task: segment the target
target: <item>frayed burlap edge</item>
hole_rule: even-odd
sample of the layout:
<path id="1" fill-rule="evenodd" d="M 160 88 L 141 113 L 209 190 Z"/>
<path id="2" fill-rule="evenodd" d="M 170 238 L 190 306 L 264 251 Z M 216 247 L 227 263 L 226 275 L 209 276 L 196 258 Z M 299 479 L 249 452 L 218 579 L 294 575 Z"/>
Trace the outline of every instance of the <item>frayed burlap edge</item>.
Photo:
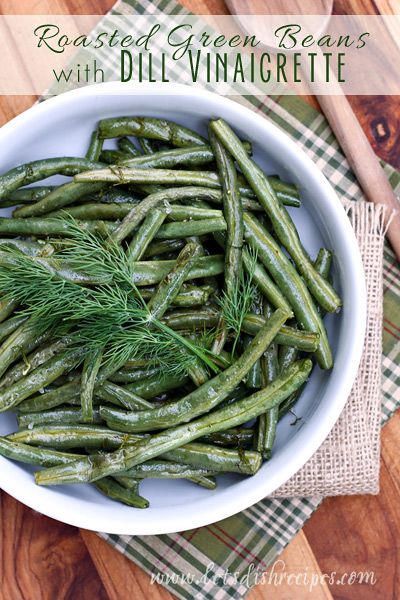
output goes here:
<path id="1" fill-rule="evenodd" d="M 379 490 L 381 382 L 383 297 L 382 293 L 383 249 L 385 230 L 385 207 L 362 201 L 354 202 L 344 201 L 343 203 L 352 225 L 359 245 L 365 271 L 367 295 L 367 318 L 365 342 L 363 354 L 356 379 L 349 398 L 339 419 L 323 444 L 307 463 L 291 479 L 272 494 L 273 497 L 318 496 L 352 495 L 357 494 L 377 494 Z"/>

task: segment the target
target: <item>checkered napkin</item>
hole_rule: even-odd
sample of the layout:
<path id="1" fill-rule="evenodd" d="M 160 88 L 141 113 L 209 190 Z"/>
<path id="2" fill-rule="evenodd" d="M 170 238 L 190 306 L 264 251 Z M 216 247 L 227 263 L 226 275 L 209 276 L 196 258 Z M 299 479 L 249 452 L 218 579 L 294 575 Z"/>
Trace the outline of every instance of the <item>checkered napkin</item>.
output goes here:
<path id="1" fill-rule="evenodd" d="M 327 490 L 327 482 L 322 482 L 321 490 L 310 495 L 308 488 L 300 487 L 304 493 L 299 495 L 299 482 L 292 489 L 297 497 L 266 499 L 232 517 L 206 527 L 181 533 L 157 536 L 123 536 L 99 534 L 117 549 L 140 566 L 178 597 L 188 599 L 226 600 L 230 598 L 243 598 L 256 581 L 257 574 L 266 570 L 304 524 L 318 506 Z M 324 117 L 300 99 L 292 96 L 260 98 L 245 96 L 240 101 L 271 120 L 293 138 L 321 169 L 345 204 L 351 201 L 358 201 L 359 215 L 352 214 L 352 223 L 365 247 L 372 240 L 377 245 L 374 260 L 375 267 L 382 258 L 383 234 L 380 215 L 372 206 L 364 210 L 362 193 Z M 400 273 L 392 252 L 386 245 L 383 251 L 383 354 L 382 389 L 383 397 L 381 418 L 382 424 L 389 418 L 400 404 Z M 112 10 L 112 15 L 127 15 L 148 13 L 183 14 L 187 12 L 173 0 L 158 0 L 151 2 L 144 0 L 120 0 Z M 400 190 L 400 174 L 386 164 L 384 168 L 394 189 Z M 381 271 L 375 275 L 375 293 L 379 288 L 382 277 Z M 378 465 L 379 439 L 372 448 Z M 375 491 L 378 472 L 377 468 L 370 491 Z M 368 409 L 365 419 L 377 419 Z M 375 355 L 380 353 L 379 334 Z M 101 25 L 106 26 L 107 16 Z M 350 490 L 339 493 L 356 493 Z M 107 65 L 112 70 L 114 65 Z"/>

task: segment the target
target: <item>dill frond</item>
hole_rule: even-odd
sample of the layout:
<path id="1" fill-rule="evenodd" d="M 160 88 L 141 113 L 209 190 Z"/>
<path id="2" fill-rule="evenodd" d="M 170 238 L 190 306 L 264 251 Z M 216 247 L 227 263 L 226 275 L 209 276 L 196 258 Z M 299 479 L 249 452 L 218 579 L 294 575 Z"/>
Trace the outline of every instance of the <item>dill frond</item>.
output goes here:
<path id="1" fill-rule="evenodd" d="M 105 354 L 105 358 L 108 363 L 116 366 L 138 358 L 146 358 L 150 361 L 161 366 L 163 371 L 176 374 L 181 373 L 185 373 L 193 362 L 193 358 L 182 350 L 181 346 L 163 332 L 146 328 L 142 326 L 121 328 L 114 332 L 112 339 Z"/>
<path id="2" fill-rule="evenodd" d="M 207 329 L 204 327 L 203 331 L 196 337 L 196 342 L 198 346 L 206 350 L 210 350 L 218 333 L 218 329 L 214 327 Z"/>
<path id="3" fill-rule="evenodd" d="M 122 247 L 105 231 L 102 237 L 81 227 L 77 221 L 69 215 L 60 219 L 68 221 L 68 229 L 70 237 L 61 241 L 62 252 L 61 257 L 66 260 L 72 269 L 75 269 L 95 278 L 100 278 L 108 276 L 112 276 L 112 281 L 120 285 L 124 285 L 131 289 L 137 287 L 133 285 L 132 274 L 132 267 Z"/>
<path id="4" fill-rule="evenodd" d="M 257 287 L 253 282 L 253 278 L 257 262 L 257 253 L 249 249 L 249 253 L 251 258 L 251 262 L 246 272 L 242 269 L 234 284 L 232 292 L 228 295 L 224 292 L 218 301 L 227 330 L 234 334 L 234 339 L 232 349 L 232 355 L 234 354 L 239 338 L 244 318 L 250 311 L 257 294 Z"/>
<path id="5" fill-rule="evenodd" d="M 10 247 L 3 250 L 13 260 L 0 264 L 0 288 L 5 298 L 14 300 L 25 307 L 19 312 L 38 320 L 54 322 L 61 318 L 80 302 L 87 291 L 82 287 L 74 285 L 64 279 L 54 276 L 39 262 L 32 257 Z"/>
<path id="6" fill-rule="evenodd" d="M 41 261 L 26 255 L 12 247 L 7 248 L 7 260 L 0 261 L 0 291 L 21 304 L 20 314 L 25 314 L 44 327 L 54 326 L 56 335 L 70 334 L 73 340 L 71 347 L 84 347 L 88 353 L 104 349 L 104 361 L 120 367 L 130 359 L 147 358 L 161 365 L 171 372 L 181 372 L 187 370 L 195 356 L 214 371 L 218 370 L 209 351 L 152 317 L 138 289 L 133 283 L 131 265 L 122 248 L 107 235 L 101 237 L 83 229 L 72 219 L 68 217 L 70 238 L 59 242 L 57 252 L 51 256 L 53 264 L 67 265 L 71 272 L 80 272 L 96 280 L 107 280 L 112 282 L 91 286 L 84 286 L 62 276 L 62 270 L 51 270 Z"/>

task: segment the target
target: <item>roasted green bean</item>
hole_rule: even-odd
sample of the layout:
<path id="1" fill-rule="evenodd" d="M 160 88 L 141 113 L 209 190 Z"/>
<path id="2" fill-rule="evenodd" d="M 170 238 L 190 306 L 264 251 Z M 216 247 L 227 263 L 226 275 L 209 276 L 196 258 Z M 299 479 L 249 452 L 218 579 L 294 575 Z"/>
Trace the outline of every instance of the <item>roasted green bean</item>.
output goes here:
<path id="1" fill-rule="evenodd" d="M 96 379 L 98 373 L 103 359 L 103 349 L 90 353 L 86 356 L 83 364 L 81 380 L 81 389 L 80 393 L 81 401 L 81 407 L 83 419 L 84 422 L 91 422 L 93 419 L 93 398 Z"/>
<path id="2" fill-rule="evenodd" d="M 72 342 L 71 337 L 65 336 L 48 345 L 36 349 L 33 353 L 23 357 L 23 360 L 11 367 L 0 380 L 0 387 L 5 387 L 10 385 L 17 381 L 34 369 L 49 360 L 61 351 L 65 350 Z"/>
<path id="3" fill-rule="evenodd" d="M 97 130 L 92 132 L 88 149 L 86 155 L 86 159 L 93 161 L 98 161 L 102 148 L 103 142 L 100 138 Z"/>
<path id="4" fill-rule="evenodd" d="M 18 239 L 11 239 L 0 239 L 0 249 L 4 251 L 5 250 L 9 250 L 16 249 L 22 253 L 28 256 L 44 256 L 49 254 L 51 246 L 43 241 L 38 242 L 34 241 Z"/>
<path id="5" fill-rule="evenodd" d="M 28 318 L 25 316 L 15 316 L 8 319 L 0 324 L 0 343 L 4 340 L 20 327 Z"/>
<path id="6" fill-rule="evenodd" d="M 316 354 L 319 366 L 324 369 L 330 369 L 333 364 L 332 354 L 325 327 L 304 282 L 290 261 L 271 236 L 254 217 L 247 213 L 245 217 L 245 235 L 247 242 L 258 252 L 258 257 L 264 264 L 289 301 L 299 323 L 301 327 L 318 333 L 320 337 L 319 344 Z"/>
<path id="7" fill-rule="evenodd" d="M 43 331 L 41 326 L 32 322 L 32 320 L 28 319 L 21 324 L 2 344 L 0 347 L 0 378 L 20 355 L 27 354 L 36 348 L 45 340 L 46 340 L 50 332 L 49 330 Z"/>
<path id="8" fill-rule="evenodd" d="M 158 151 L 158 143 L 157 141 L 146 138 L 138 138 L 138 143 L 142 150 L 144 155 L 149 155 L 153 154 Z"/>
<path id="9" fill-rule="evenodd" d="M 233 160 L 226 152 L 223 146 L 210 129 L 209 134 L 210 143 L 217 163 L 218 172 L 222 187 L 223 211 L 226 226 L 225 257 L 225 269 L 224 273 L 225 285 L 225 293 L 229 298 L 232 294 L 235 286 L 235 282 L 240 278 L 240 274 L 242 267 L 242 250 L 244 229 L 243 222 L 243 212 L 240 195 L 238 188 L 236 168 Z"/>
<path id="10" fill-rule="evenodd" d="M 86 418 L 81 408 L 69 407 L 65 406 L 57 409 L 33 413 L 19 414 L 17 416 L 17 423 L 20 428 L 31 428 L 37 425 L 72 424 L 70 425 L 80 424 L 84 424 Z M 94 408 L 92 414 L 91 423 L 96 425 L 100 424 L 104 424 L 104 422 L 100 415 L 98 408 Z"/>
<path id="11" fill-rule="evenodd" d="M 100 165 L 95 161 L 91 161 L 84 158 L 67 157 L 52 158 L 39 160 L 23 164 L 8 171 L 4 174 L 0 176 L 0 199 L 5 197 L 12 192 L 20 187 L 45 179 L 56 174 L 73 176 L 79 172 L 98 168 Z"/>
<path id="12" fill-rule="evenodd" d="M 202 220 L 197 220 L 172 223 L 168 223 L 162 226 L 158 231 L 156 235 L 156 239 L 172 239 L 185 238 L 193 236 L 200 236 L 211 233 L 225 231 L 227 226 L 224 217 L 218 218 L 210 218 Z"/>
<path id="13" fill-rule="evenodd" d="M 12 299 L 13 298 L 9 298 L 0 301 L 0 323 L 3 323 L 15 310 L 18 306 L 18 302 Z M 1 331 L 1 326 L 0 329 Z"/>
<path id="14" fill-rule="evenodd" d="M 181 239 L 177 240 L 163 240 L 161 241 L 157 240 L 152 242 L 147 249 L 144 255 L 145 259 L 162 256 L 162 255 L 167 254 L 179 252 L 183 248 L 185 241 Z"/>
<path id="15" fill-rule="evenodd" d="M 254 363 L 262 354 L 275 337 L 277 332 L 287 318 L 287 314 L 279 308 L 265 324 L 239 359 L 231 366 L 179 401 L 171 403 L 146 411 L 124 414 L 113 409 L 101 408 L 101 414 L 112 427 L 119 430 L 132 432 L 139 431 L 148 431 L 170 427 L 177 424 L 186 422 L 213 409 L 225 399 L 235 388 L 249 371 Z"/>
<path id="16" fill-rule="evenodd" d="M 182 147 L 199 144 L 201 145 L 207 143 L 204 138 L 192 130 L 183 126 L 167 120 L 148 117 L 112 117 L 100 121 L 98 125 L 99 134 L 103 139 L 108 138 L 112 138 L 130 135 L 142 138 L 147 138 L 169 143 L 175 146 Z"/>
<path id="17" fill-rule="evenodd" d="M 44 411 L 63 405 L 64 403 L 80 405 L 80 386 L 78 381 L 70 381 L 59 387 L 53 389 L 27 399 L 18 406 L 18 411 L 21 413 L 34 413 L 40 411 Z"/>
<path id="18" fill-rule="evenodd" d="M 331 267 L 332 261 L 332 253 L 328 250 L 324 248 L 321 248 L 318 253 L 314 266 L 317 271 L 320 275 L 326 279 L 328 278 Z"/>
<path id="19" fill-rule="evenodd" d="M 120 473 L 135 466 L 196 439 L 207 433 L 212 433 L 223 427 L 227 428 L 236 426 L 258 416 L 282 401 L 305 382 L 312 368 L 312 361 L 305 359 L 293 364 L 287 371 L 285 375 L 280 376 L 270 385 L 247 398 L 238 401 L 233 404 L 207 414 L 194 421 L 168 429 L 155 435 L 137 442 L 134 446 L 121 449 L 110 455 L 99 456 L 91 459 L 79 459 L 70 464 L 50 468 L 35 474 L 36 483 L 40 485 L 56 485 L 75 482 L 94 481 L 106 476 Z"/>
<path id="20" fill-rule="evenodd" d="M 78 174 L 73 178 L 76 183 L 101 182 L 119 184 L 137 184 L 176 185 L 201 186 L 216 189 L 220 188 L 220 182 L 216 173 L 208 171 L 197 171 L 166 169 L 151 169 L 131 168 L 120 165 L 117 165 L 106 168 L 82 172 Z"/>
<path id="21" fill-rule="evenodd" d="M 187 188 L 176 188 L 168 189 L 151 194 L 144 199 L 141 203 L 133 208 L 126 216 L 113 235 L 114 239 L 119 242 L 126 238 L 140 223 L 151 210 L 156 208 L 161 204 L 179 201 L 183 198 L 190 198 L 193 194 L 206 195 L 203 188 L 197 188 L 189 187 Z"/>
<path id="22" fill-rule="evenodd" d="M 145 286 L 157 284 L 161 281 L 174 266 L 176 260 L 165 260 L 161 261 L 141 261 L 133 263 L 133 283 L 138 286 Z M 224 269 L 224 260 L 222 255 L 212 255 L 210 256 L 200 257 L 197 261 L 196 265 L 191 269 L 188 276 L 188 280 L 211 277 L 222 273 Z"/>
<path id="23" fill-rule="evenodd" d="M 133 143 L 129 138 L 125 137 L 121 137 L 117 142 L 118 148 L 123 152 L 132 156 L 140 156 L 140 151 Z"/>
<path id="24" fill-rule="evenodd" d="M 166 214 L 156 209 L 147 214 L 143 222 L 131 241 L 127 251 L 129 258 L 132 262 L 140 260 L 164 221 L 166 216 Z"/>
<path id="25" fill-rule="evenodd" d="M 38 448 L 30 445 L 15 441 L 5 437 L 0 437 L 0 455 L 1 455 L 19 462 L 47 467 L 68 463 L 79 458 L 84 458 L 84 455 L 62 452 L 46 448 Z"/>
<path id="26" fill-rule="evenodd" d="M 72 368 L 82 356 L 85 351 L 83 348 L 72 351 L 66 351 L 51 359 L 4 390 L 0 391 L 0 413 L 15 406 L 47 385 L 53 382 L 61 375 Z"/>
<path id="27" fill-rule="evenodd" d="M 96 388 L 95 392 L 97 396 L 104 400 L 121 405 L 131 410 L 148 408 L 152 408 L 154 406 L 132 390 L 125 387 L 122 387 L 112 382 L 106 381 Z"/>
<path id="28" fill-rule="evenodd" d="M 279 406 L 275 406 L 259 417 L 258 422 L 258 434 L 256 442 L 256 449 L 263 454 L 267 460 L 270 458 L 273 445 L 276 435 L 276 429 L 278 421 L 279 410 Z M 279 373 L 278 348 L 277 344 L 273 343 L 268 348 L 260 360 L 262 375 L 264 385 L 272 383 Z M 271 307 L 267 304 L 264 308 L 264 315 L 268 318 L 271 313 Z"/>
<path id="29" fill-rule="evenodd" d="M 187 465 L 196 466 L 208 469 L 213 472 L 234 472 L 248 474 L 254 474 L 259 470 L 262 461 L 260 453 L 249 450 L 223 448 L 199 443 L 189 443 L 170 452 L 166 452 L 162 457 L 177 461 Z"/>
<path id="30" fill-rule="evenodd" d="M 199 442 L 208 443 L 219 446 L 226 447 L 243 447 L 250 446 L 253 442 L 254 434 L 254 430 L 251 428 L 240 427 L 240 428 L 233 429 L 217 432 L 212 434 L 208 434 L 198 440 Z"/>
<path id="31" fill-rule="evenodd" d="M 70 182 L 56 188 L 47 195 L 35 203 L 18 208 L 14 211 L 13 216 L 17 218 L 36 217 L 46 214 L 72 204 L 83 197 L 91 193 L 97 193 L 104 189 L 105 185 L 101 183 L 93 184 Z"/>
<path id="32" fill-rule="evenodd" d="M 48 194 L 55 189 L 55 186 L 33 186 L 29 187 L 17 189 L 11 192 L 4 198 L 0 202 L 0 208 L 13 207 L 22 204 L 29 204 L 37 201 L 48 195 Z"/>
<path id="33" fill-rule="evenodd" d="M 104 478 L 95 482 L 96 488 L 105 495 L 110 498 L 132 507 L 145 509 L 149 507 L 149 501 L 136 493 L 135 489 L 130 489 L 123 486 L 111 478 Z"/>
<path id="34" fill-rule="evenodd" d="M 153 296 L 147 305 L 150 314 L 153 319 L 161 319 L 164 314 L 173 300 L 178 294 L 183 283 L 187 279 L 190 272 L 202 252 L 201 246 L 193 242 L 189 242 L 181 251 L 172 270 L 167 274 L 159 284 Z"/>
<path id="35" fill-rule="evenodd" d="M 166 169 L 173 168 L 178 165 L 189 166 L 199 166 L 210 163 L 214 160 L 214 156 L 209 146 L 203 145 L 196 146 L 188 146 L 184 148 L 173 149 L 156 152 L 152 154 L 127 159 L 120 163 L 123 167 L 133 168 Z"/>
<path id="36" fill-rule="evenodd" d="M 151 399 L 171 390 L 183 387 L 188 382 L 188 378 L 185 374 L 181 374 L 171 374 L 167 377 L 160 377 L 159 374 L 147 377 L 138 382 L 131 383 L 123 387 L 145 399 Z"/>
<path id="37" fill-rule="evenodd" d="M 0 216 L 0 234 L 11 235 L 29 235 L 43 237 L 51 236 L 62 237 L 71 237 L 70 223 L 66 220 L 55 218 L 44 219 L 40 218 L 17 218 L 11 219 Z M 108 223 L 101 221 L 79 221 L 78 223 L 81 228 L 88 231 L 102 235 L 106 232 L 113 232 L 117 227 L 112 223 Z"/>
<path id="38" fill-rule="evenodd" d="M 290 345 L 298 349 L 308 352 L 314 352 L 318 349 L 319 339 L 319 334 L 308 331 L 300 330 L 289 326 L 283 325 L 277 335 L 276 342 L 280 344 Z M 242 329 L 247 333 L 253 335 L 258 332 L 265 322 L 265 318 L 261 315 L 251 314 L 249 313 L 244 317 Z"/>
<path id="39" fill-rule="evenodd" d="M 103 163 L 115 165 L 125 161 L 131 158 L 131 156 L 122 152 L 118 150 L 104 149 L 100 155 L 100 159 Z"/>
<path id="40" fill-rule="evenodd" d="M 86 447 L 89 448 L 112 450 L 118 448 L 123 445 L 133 444 L 137 442 L 139 438 L 133 435 L 123 434 L 116 431 L 112 431 L 106 427 L 84 424 L 75 424 L 71 425 L 65 424 L 44 424 L 21 430 L 17 432 L 8 435 L 7 439 L 14 442 L 26 444 L 33 446 L 53 447 L 61 450 Z"/>
<path id="41" fill-rule="evenodd" d="M 213 289 L 209 286 L 204 286 L 198 287 L 187 284 L 183 284 L 177 296 L 171 302 L 172 306 L 179 307 L 193 307 L 193 306 L 206 304 Z M 143 299 L 151 299 L 156 288 L 141 288 L 141 295 Z"/>
<path id="42" fill-rule="evenodd" d="M 136 466 L 123 473 L 123 475 L 137 479 L 155 478 L 158 479 L 174 479 L 191 478 L 199 476 L 206 476 L 214 474 L 211 470 L 200 466 L 183 464 L 160 460 L 152 460 Z"/>
<path id="43" fill-rule="evenodd" d="M 109 377 L 109 381 L 119 384 L 135 383 L 152 376 L 157 375 L 162 375 L 162 365 L 155 365 L 153 366 L 149 365 L 141 368 L 136 368 L 132 369 L 128 368 L 124 368 L 116 372 Z"/>
<path id="44" fill-rule="evenodd" d="M 243 148 L 239 139 L 231 129 L 223 120 L 211 121 L 210 126 L 220 140 L 238 163 L 240 168 L 272 222 L 275 232 L 279 240 L 289 253 L 306 282 L 311 292 L 321 306 L 331 313 L 337 311 L 341 305 L 341 300 L 333 288 L 315 269 L 300 241 L 299 235 L 289 214 L 277 197 L 273 189 L 261 169 L 247 154 Z"/>

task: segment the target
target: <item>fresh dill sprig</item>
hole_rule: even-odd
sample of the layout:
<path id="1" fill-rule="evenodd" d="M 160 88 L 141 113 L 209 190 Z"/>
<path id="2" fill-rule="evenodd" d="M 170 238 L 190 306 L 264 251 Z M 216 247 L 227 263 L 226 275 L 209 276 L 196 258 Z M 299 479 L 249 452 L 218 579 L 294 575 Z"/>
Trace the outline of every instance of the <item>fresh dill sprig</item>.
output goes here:
<path id="1" fill-rule="evenodd" d="M 218 301 L 222 314 L 226 329 L 234 334 L 234 339 L 232 347 L 232 355 L 234 354 L 240 335 L 244 318 L 250 311 L 257 294 L 257 288 L 253 282 L 253 278 L 257 263 L 257 253 L 249 247 L 249 253 L 251 260 L 246 272 L 242 268 L 238 277 L 235 281 L 232 292 L 228 296 L 225 291 Z"/>
<path id="2" fill-rule="evenodd" d="M 83 228 L 79 224 L 72 216 L 68 215 L 64 218 L 68 223 L 69 238 L 65 238 L 61 243 L 62 252 L 61 257 L 66 260 L 71 268 L 82 272 L 95 278 L 99 278 L 111 276 L 114 283 L 126 286 L 130 289 L 134 287 L 132 276 L 132 265 L 123 249 L 109 234 L 106 229 L 102 237 Z"/>
<path id="3" fill-rule="evenodd" d="M 208 328 L 204 327 L 203 330 L 196 335 L 196 341 L 197 345 L 207 350 L 210 350 L 212 346 L 216 336 L 218 332 L 217 328 Z"/>
<path id="4" fill-rule="evenodd" d="M 61 242 L 50 263 L 43 262 L 34 257 L 27 256 L 14 248 L 7 248 L 7 260 L 0 261 L 0 290 L 7 297 L 18 301 L 22 306 L 20 313 L 25 314 L 44 328 L 51 326 L 56 327 L 55 334 L 62 335 L 68 332 L 73 340 L 72 346 L 85 347 L 88 352 L 103 351 L 104 361 L 120 367 L 130 359 L 145 358 L 156 361 L 172 372 L 185 371 L 196 356 L 213 371 L 218 370 L 208 350 L 183 336 L 152 316 L 133 281 L 131 266 L 122 248 L 108 236 L 100 237 L 81 228 L 74 220 L 69 218 L 70 238 Z M 79 272 L 98 281 L 105 280 L 109 283 L 91 286 L 81 285 L 72 278 L 64 276 L 67 270 L 71 274 Z M 56 265 L 54 269 L 47 268 L 49 264 Z"/>
<path id="5" fill-rule="evenodd" d="M 41 262 L 37 261 L 35 257 L 27 256 L 13 247 L 4 248 L 2 252 L 12 258 L 11 262 L 0 263 L 0 290 L 5 298 L 15 301 L 24 306 L 20 313 L 31 317 L 35 320 L 40 320 L 50 325 L 59 320 L 83 299 L 87 292 L 85 288 L 72 284 L 65 279 L 53 276 Z"/>
<path id="6" fill-rule="evenodd" d="M 146 357 L 150 362 L 160 365 L 163 372 L 167 372 L 176 374 L 185 373 L 193 363 L 193 355 L 183 351 L 181 346 L 173 339 L 156 329 L 133 326 L 123 328 L 117 328 L 114 332 L 105 355 L 106 362 L 114 364 L 124 364 L 132 359 Z"/>

